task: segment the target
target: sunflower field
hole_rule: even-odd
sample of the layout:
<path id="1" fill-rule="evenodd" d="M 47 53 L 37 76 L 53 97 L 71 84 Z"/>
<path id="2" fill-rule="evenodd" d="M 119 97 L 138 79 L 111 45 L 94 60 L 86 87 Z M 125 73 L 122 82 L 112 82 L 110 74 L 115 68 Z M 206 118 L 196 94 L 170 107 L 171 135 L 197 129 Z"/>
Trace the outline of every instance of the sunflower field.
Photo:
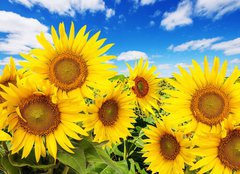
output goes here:
<path id="1" fill-rule="evenodd" d="M 202 65 L 194 60 L 189 68 L 185 69 L 179 66 L 179 73 L 173 72 L 173 78 L 160 78 L 155 66 L 149 66 L 148 60 L 141 59 L 136 62 L 134 68 L 127 64 L 129 76 L 118 74 L 116 70 L 117 66 L 110 63 L 116 56 L 106 54 L 113 44 L 104 44 L 106 39 L 99 39 L 100 32 L 90 33 L 84 25 L 77 33 L 72 22 L 69 32 L 65 28 L 64 23 L 60 23 L 57 31 L 53 26 L 51 29 L 52 43 L 47 40 L 43 33 L 39 33 L 37 40 L 43 47 L 32 49 L 28 54 L 20 54 L 25 60 L 20 63 L 21 69 L 16 69 L 13 57 L 5 67 L 0 78 L 0 139 L 1 143 L 0 150 L 1 157 L 0 173 L 13 174 L 144 174 L 152 173 L 167 174 L 240 174 L 240 85 L 238 81 L 240 70 L 236 67 L 227 78 L 227 61 L 221 62 L 216 56 L 211 69 L 207 57 Z"/>

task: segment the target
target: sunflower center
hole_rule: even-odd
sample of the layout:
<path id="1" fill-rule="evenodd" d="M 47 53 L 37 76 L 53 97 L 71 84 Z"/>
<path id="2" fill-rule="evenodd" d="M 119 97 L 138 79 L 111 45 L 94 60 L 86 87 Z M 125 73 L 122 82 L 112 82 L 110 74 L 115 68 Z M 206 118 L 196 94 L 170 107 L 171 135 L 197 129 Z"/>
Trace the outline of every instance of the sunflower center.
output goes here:
<path id="1" fill-rule="evenodd" d="M 58 126 L 60 122 L 60 113 L 58 108 L 57 105 L 56 105 L 52 103 L 50 98 L 46 96 L 40 96 L 34 95 L 22 101 L 22 102 L 20 106 L 20 112 L 23 118 L 23 119 L 19 117 L 19 121 L 21 126 L 28 132 L 32 134 L 39 135 L 46 135 L 50 133 L 55 130 Z"/>
<path id="2" fill-rule="evenodd" d="M 142 77 L 137 76 L 134 80 L 135 82 L 135 86 L 132 87 L 132 88 L 134 92 L 137 96 L 137 97 L 142 98 L 146 96 L 148 94 L 149 88 L 148 82 Z"/>
<path id="3" fill-rule="evenodd" d="M 84 83 L 88 74 L 87 66 L 85 61 L 80 57 L 70 53 L 62 53 L 52 60 L 51 64 L 50 65 L 50 71 L 49 79 L 58 87 L 63 90 L 68 91 L 75 89 L 82 86 Z"/>
<path id="4" fill-rule="evenodd" d="M 193 114 L 197 121 L 199 121 L 205 124 L 212 125 L 218 124 L 220 122 L 229 115 L 229 99 L 227 95 L 222 91 L 218 88 L 209 86 L 210 87 L 207 87 L 197 91 L 193 96 L 191 103 L 191 109 Z"/>
<path id="5" fill-rule="evenodd" d="M 225 138 L 221 139 L 220 143 L 218 147 L 218 156 L 221 162 L 226 166 L 234 170 L 239 170 L 240 168 L 240 130 L 233 130 L 232 132 L 231 130 Z"/>
<path id="6" fill-rule="evenodd" d="M 76 80 L 80 73 L 80 69 L 79 68 L 78 63 L 71 59 L 66 58 L 61 60 L 56 63 L 54 68 L 56 77 L 58 80 L 67 84 L 69 84 Z"/>
<path id="7" fill-rule="evenodd" d="M 174 136 L 170 134 L 166 134 L 162 136 L 160 140 L 160 147 L 161 153 L 166 160 L 174 160 L 176 158 L 180 151 L 180 146 L 178 142 Z"/>
<path id="8" fill-rule="evenodd" d="M 118 118 L 118 105 L 116 101 L 112 99 L 110 100 L 108 100 L 104 102 L 99 110 L 98 114 L 101 121 L 105 126 L 110 126 L 114 124 Z"/>

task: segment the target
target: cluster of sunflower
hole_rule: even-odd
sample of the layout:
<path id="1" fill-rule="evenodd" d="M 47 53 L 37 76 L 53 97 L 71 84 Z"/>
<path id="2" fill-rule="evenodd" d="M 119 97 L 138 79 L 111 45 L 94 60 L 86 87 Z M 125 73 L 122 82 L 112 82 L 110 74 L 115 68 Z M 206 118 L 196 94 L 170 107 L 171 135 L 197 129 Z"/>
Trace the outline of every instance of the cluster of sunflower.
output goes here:
<path id="1" fill-rule="evenodd" d="M 22 68 L 17 70 L 11 57 L 9 65 L 6 65 L 0 78 L 0 129 L 0 141 L 8 142 L 8 146 L 3 146 L 13 154 L 19 154 L 26 159 L 32 151 L 34 151 L 36 162 L 49 155 L 56 160 L 59 146 L 69 153 L 74 153 L 73 141 L 80 141 L 85 137 L 90 137 L 93 142 L 101 143 L 106 142 L 103 147 L 109 147 L 131 137 L 131 128 L 134 128 L 134 124 L 137 117 L 134 112 L 134 108 L 141 108 L 146 117 L 153 117 L 155 123 L 144 129 L 145 137 L 142 152 L 149 170 L 165 174 L 177 174 L 186 172 L 186 166 L 201 173 L 210 171 L 214 174 L 221 174 L 240 173 L 240 93 L 240 86 L 235 82 L 240 75 L 240 71 L 236 68 L 226 80 L 227 64 L 226 60 L 220 69 L 220 63 L 218 58 L 214 58 L 213 67 L 210 71 L 207 58 L 204 62 L 204 70 L 195 60 L 189 72 L 180 67 L 180 74 L 174 73 L 174 79 L 166 80 L 176 89 L 163 91 L 171 97 L 163 99 L 159 93 L 159 84 L 161 80 L 156 72 L 156 66 L 149 67 L 148 61 L 141 59 L 136 63 L 134 68 L 127 64 L 130 74 L 126 81 L 114 81 L 108 80 L 117 74 L 115 70 L 116 66 L 109 63 L 115 56 L 105 54 L 114 44 L 103 45 L 106 39 L 99 39 L 100 31 L 89 38 L 90 32 L 86 32 L 86 26 L 82 27 L 75 36 L 74 23 L 71 24 L 69 35 L 65 31 L 64 23 L 60 23 L 58 34 L 53 26 L 51 30 L 53 43 L 48 41 L 42 32 L 37 38 L 42 48 L 32 49 L 29 53 L 20 55 L 27 60 L 20 63 Z M 167 116 L 155 117 L 155 110 L 159 110 L 160 107 L 171 114 Z"/>

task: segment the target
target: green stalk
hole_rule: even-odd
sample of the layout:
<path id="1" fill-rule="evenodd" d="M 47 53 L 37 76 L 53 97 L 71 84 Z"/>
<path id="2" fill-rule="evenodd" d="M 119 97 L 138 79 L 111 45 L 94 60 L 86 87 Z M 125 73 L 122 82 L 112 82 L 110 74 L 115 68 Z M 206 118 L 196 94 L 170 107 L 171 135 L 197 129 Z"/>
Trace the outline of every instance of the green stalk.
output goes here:
<path id="1" fill-rule="evenodd" d="M 69 170 L 69 167 L 67 166 L 66 165 L 62 173 L 63 174 L 67 174 Z"/>

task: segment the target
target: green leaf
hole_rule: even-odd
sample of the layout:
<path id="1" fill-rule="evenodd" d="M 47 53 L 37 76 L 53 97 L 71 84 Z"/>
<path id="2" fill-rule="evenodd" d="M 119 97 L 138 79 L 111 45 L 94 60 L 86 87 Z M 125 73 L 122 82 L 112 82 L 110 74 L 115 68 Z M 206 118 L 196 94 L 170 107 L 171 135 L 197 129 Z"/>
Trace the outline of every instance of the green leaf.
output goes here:
<path id="1" fill-rule="evenodd" d="M 111 81 L 119 80 L 123 82 L 126 78 L 124 75 L 120 74 L 121 75 L 117 75 L 109 79 Z"/>
<path id="2" fill-rule="evenodd" d="M 7 173 L 8 174 L 20 174 L 21 172 L 19 168 L 12 165 L 9 161 L 8 156 L 5 156 L 1 157 L 1 164 L 4 169 Z"/>
<path id="3" fill-rule="evenodd" d="M 54 168 L 55 166 L 54 159 L 50 157 L 51 158 L 45 158 L 39 161 L 41 162 L 37 163 L 36 162 L 35 157 L 33 152 L 31 152 L 29 156 L 26 158 L 21 159 L 21 156 L 19 154 L 15 154 L 13 155 L 9 154 L 8 157 L 10 164 L 16 167 L 22 167 L 27 166 L 36 169 L 41 169 L 46 170 L 50 168 Z"/>
<path id="4" fill-rule="evenodd" d="M 73 143 L 76 148 L 84 150 L 85 158 L 87 164 L 87 168 L 91 167 L 93 165 L 97 165 L 97 163 L 103 163 L 110 167 L 110 168 L 114 169 L 115 173 L 120 174 L 122 174 L 126 172 L 121 169 L 120 169 L 117 163 L 110 158 L 109 154 L 107 154 L 105 150 L 98 144 L 100 143 L 94 143 L 87 139 L 84 139 L 79 142 L 75 142 Z M 103 167 L 106 168 L 106 166 Z"/>
<path id="5" fill-rule="evenodd" d="M 81 174 L 85 174 L 86 172 L 86 160 L 84 152 L 84 149 L 80 147 L 76 147 L 75 151 L 74 149 L 74 154 L 71 154 L 61 149 L 59 149 L 59 151 L 57 155 L 57 159 L 62 163 L 70 167 L 76 171 L 77 173 Z"/>

